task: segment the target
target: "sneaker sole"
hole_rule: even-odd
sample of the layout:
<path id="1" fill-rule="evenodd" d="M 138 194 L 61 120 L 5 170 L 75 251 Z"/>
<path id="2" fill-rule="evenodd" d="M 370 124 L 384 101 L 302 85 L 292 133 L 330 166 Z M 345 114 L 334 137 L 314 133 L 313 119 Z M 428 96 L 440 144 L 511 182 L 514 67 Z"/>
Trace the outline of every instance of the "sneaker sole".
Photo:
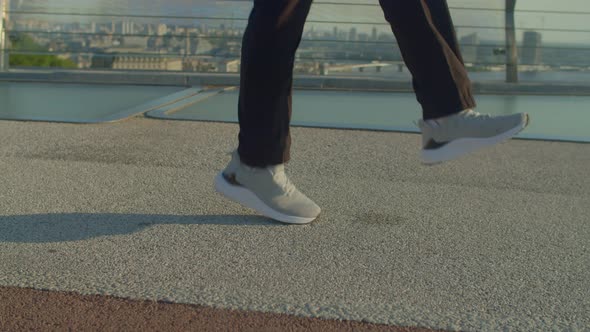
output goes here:
<path id="1" fill-rule="evenodd" d="M 267 217 L 284 223 L 293 224 L 308 224 L 317 218 L 310 218 L 286 215 L 275 210 L 268 206 L 251 191 L 246 188 L 233 185 L 226 181 L 221 172 L 215 178 L 215 190 L 229 199 L 249 208 L 253 209 L 259 213 Z"/>
<path id="2" fill-rule="evenodd" d="M 426 150 L 422 149 L 421 155 L 423 163 L 428 164 L 434 164 L 447 161 L 458 158 L 462 156 L 480 149 L 498 144 L 511 138 L 516 135 L 527 127 L 529 122 L 529 117 L 527 114 L 525 121 L 510 130 L 496 136 L 487 138 L 461 138 L 450 142 L 442 147 L 435 150 Z"/>

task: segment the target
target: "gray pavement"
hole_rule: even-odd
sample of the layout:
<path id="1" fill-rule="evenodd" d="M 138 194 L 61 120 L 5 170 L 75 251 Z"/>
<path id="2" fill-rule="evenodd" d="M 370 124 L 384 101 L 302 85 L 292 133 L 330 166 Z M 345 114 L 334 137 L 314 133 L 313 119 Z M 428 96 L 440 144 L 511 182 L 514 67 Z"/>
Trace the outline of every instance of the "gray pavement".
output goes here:
<path id="1" fill-rule="evenodd" d="M 220 197 L 212 189 L 213 176 L 228 162 L 228 153 L 236 143 L 237 125 L 144 119 L 139 117 L 117 123 L 92 125 L 0 121 L 0 285 L 101 294 L 309 316 L 458 330 L 590 330 L 590 144 L 581 144 L 515 140 L 457 161 L 433 167 L 422 166 L 417 159 L 420 137 L 414 134 L 298 128 L 293 129 L 294 146 L 289 171 L 295 184 L 323 207 L 322 216 L 309 226 L 287 226 L 272 222 Z"/>

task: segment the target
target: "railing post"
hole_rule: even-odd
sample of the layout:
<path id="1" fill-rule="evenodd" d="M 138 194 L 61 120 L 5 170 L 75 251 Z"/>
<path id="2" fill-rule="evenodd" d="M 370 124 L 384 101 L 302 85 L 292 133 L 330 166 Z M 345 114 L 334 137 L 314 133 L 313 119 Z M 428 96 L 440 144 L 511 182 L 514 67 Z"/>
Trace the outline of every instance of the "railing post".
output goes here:
<path id="1" fill-rule="evenodd" d="M 9 57 L 7 47 L 8 47 L 7 42 L 8 37 L 6 32 L 8 17 L 7 10 L 8 12 L 8 0 L 0 0 L 0 72 L 7 71 L 9 66 L 8 59 Z"/>
<path id="2" fill-rule="evenodd" d="M 506 34 L 506 82 L 511 83 L 518 83 L 518 52 L 516 43 L 515 14 L 515 10 L 516 0 L 506 0 L 505 24 Z"/>

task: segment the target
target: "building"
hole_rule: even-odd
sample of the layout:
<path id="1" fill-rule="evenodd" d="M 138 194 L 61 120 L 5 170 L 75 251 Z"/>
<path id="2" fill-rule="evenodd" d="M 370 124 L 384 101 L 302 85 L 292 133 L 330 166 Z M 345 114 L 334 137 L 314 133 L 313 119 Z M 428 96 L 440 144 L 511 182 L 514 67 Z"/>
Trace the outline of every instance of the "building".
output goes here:
<path id="1" fill-rule="evenodd" d="M 464 61 L 467 63 L 476 63 L 478 56 L 478 48 L 480 43 L 478 33 L 473 33 L 468 35 L 464 36 L 460 39 L 460 45 Z"/>
<path id="2" fill-rule="evenodd" d="M 167 34 L 168 30 L 168 28 L 166 24 L 159 24 L 157 30 L 157 35 L 159 36 L 163 36 Z"/>
<path id="3" fill-rule="evenodd" d="M 231 60 L 226 62 L 225 65 L 226 69 L 225 71 L 229 73 L 239 73 L 241 68 L 241 60 L 237 59 L 239 60 Z"/>
<path id="4" fill-rule="evenodd" d="M 348 39 L 350 41 L 356 41 L 357 39 L 357 29 L 353 27 L 353 28 L 350 29 Z"/>
<path id="5" fill-rule="evenodd" d="M 148 43 L 148 39 L 147 37 L 135 36 L 127 36 L 123 38 L 122 43 L 126 48 L 130 48 L 147 49 L 149 45 Z"/>
<path id="6" fill-rule="evenodd" d="M 127 35 L 131 35 L 135 33 L 135 24 L 132 22 L 127 21 L 123 21 L 122 24 L 122 34 Z"/>
<path id="7" fill-rule="evenodd" d="M 209 32 L 208 26 L 206 24 L 202 23 L 200 27 L 200 32 L 205 35 L 207 35 Z"/>
<path id="8" fill-rule="evenodd" d="M 188 29 L 185 29 L 185 55 L 189 55 L 193 54 L 193 50 L 191 40 L 191 36 Z"/>
<path id="9" fill-rule="evenodd" d="M 146 70 L 169 71 L 183 71 L 183 64 L 181 59 L 167 58 L 156 56 L 134 56 L 118 55 L 113 58 L 112 69 L 127 70 Z"/>
<path id="10" fill-rule="evenodd" d="M 521 63 L 525 65 L 538 65 L 542 63 L 542 37 L 541 33 L 534 31 L 525 31 L 523 35 L 523 45 L 522 52 Z"/>

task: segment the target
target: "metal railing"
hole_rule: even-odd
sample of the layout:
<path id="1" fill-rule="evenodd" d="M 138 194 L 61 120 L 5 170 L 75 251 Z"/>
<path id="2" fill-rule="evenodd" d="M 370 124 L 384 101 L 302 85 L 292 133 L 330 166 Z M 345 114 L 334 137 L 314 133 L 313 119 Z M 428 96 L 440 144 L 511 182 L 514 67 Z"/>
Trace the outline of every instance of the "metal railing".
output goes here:
<path id="1" fill-rule="evenodd" d="M 6 39 L 7 37 L 7 32 L 5 26 L 7 20 L 8 2 L 7 0 L 0 0 L 0 72 L 7 70 L 9 65 L 8 62 L 9 58 Z"/>
<path id="2" fill-rule="evenodd" d="M 57 10 L 49 11 L 11 8 L 8 0 L 0 0 L 0 71 L 10 70 L 10 56 L 54 56 L 66 59 L 75 59 L 78 66 L 87 69 L 99 69 L 213 72 L 237 72 L 239 67 L 239 51 L 241 44 L 241 36 L 248 17 L 183 15 L 156 15 L 113 13 L 78 13 Z M 326 28 L 320 33 L 307 29 L 298 54 L 298 72 L 321 75 L 355 70 L 366 73 L 369 69 L 376 73 L 392 67 L 404 73 L 402 58 L 392 34 L 387 35 L 377 32 L 379 27 L 385 27 L 389 24 L 384 21 L 323 19 L 310 17 L 307 26 L 331 26 L 346 25 L 349 29 L 344 31 L 334 28 L 331 35 Z M 485 8 L 450 6 L 453 12 L 478 12 L 503 16 L 503 24 L 494 25 L 486 24 L 478 25 L 457 23 L 456 28 L 461 31 L 494 31 L 505 36 L 503 41 L 482 43 L 475 35 L 465 37 L 461 44 L 469 68 L 473 70 L 504 70 L 506 82 L 517 82 L 519 70 L 519 51 L 526 53 L 530 58 L 526 66 L 542 66 L 534 60 L 543 52 L 564 50 L 566 47 L 542 46 L 534 32 L 530 33 L 532 43 L 517 43 L 517 31 L 533 30 L 537 33 L 541 32 L 590 34 L 590 28 L 552 27 L 539 26 L 532 28 L 518 27 L 516 13 L 551 15 L 582 15 L 590 18 L 590 12 L 580 11 L 516 10 L 516 0 L 505 0 L 503 8 Z M 88 23 L 92 28 L 82 29 L 81 24 L 77 24 L 77 28 L 59 29 L 57 22 L 54 28 L 41 29 L 37 26 L 22 27 L 27 18 L 46 18 L 68 17 L 72 26 L 81 18 L 102 21 L 107 23 Z M 324 6 L 348 6 L 379 7 L 376 3 L 348 3 L 316 1 L 313 8 Z M 42 47 L 14 47 L 24 35 L 44 45 Z M 217 22 L 213 33 L 207 33 L 208 28 L 189 26 L 194 21 Z M 146 47 L 124 48 L 126 42 L 132 39 L 147 43 Z M 590 69 L 590 63 L 577 63 L 573 60 L 560 66 Z M 590 60 L 590 47 L 570 47 L 571 51 L 587 54 Z M 180 21 L 171 32 L 161 21 Z M 359 33 L 361 27 L 372 27 L 371 33 Z M 147 22 L 138 30 L 133 20 Z M 205 45 L 206 52 L 195 47 L 195 42 Z M 112 27 L 106 28 L 109 19 Z M 103 45 L 91 45 L 103 41 Z M 233 0 L 237 3 L 246 1 Z"/>

